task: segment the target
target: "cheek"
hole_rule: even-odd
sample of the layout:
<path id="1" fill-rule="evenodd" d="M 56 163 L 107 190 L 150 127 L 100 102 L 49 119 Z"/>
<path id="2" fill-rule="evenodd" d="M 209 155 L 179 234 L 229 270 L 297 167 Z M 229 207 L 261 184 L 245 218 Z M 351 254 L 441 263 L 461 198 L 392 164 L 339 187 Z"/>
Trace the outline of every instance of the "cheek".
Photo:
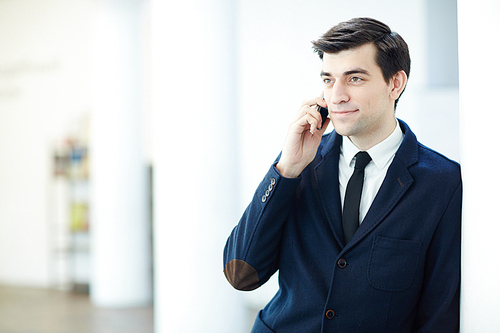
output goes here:
<path id="1" fill-rule="evenodd" d="M 361 95 L 360 96 L 360 100 L 358 100 L 360 104 L 361 104 L 371 112 L 369 113 L 376 113 L 386 109 L 387 107 L 387 101 L 388 101 L 385 94 L 385 91 L 375 92 L 371 91 L 373 92 L 366 92 L 365 94 Z"/>

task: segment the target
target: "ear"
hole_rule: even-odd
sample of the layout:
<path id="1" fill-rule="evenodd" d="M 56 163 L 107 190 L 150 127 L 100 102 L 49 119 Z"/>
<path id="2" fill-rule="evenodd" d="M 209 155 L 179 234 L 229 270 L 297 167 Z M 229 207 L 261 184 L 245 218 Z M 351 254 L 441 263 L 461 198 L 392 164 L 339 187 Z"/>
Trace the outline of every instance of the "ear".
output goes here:
<path id="1" fill-rule="evenodd" d="M 390 95 L 391 99 L 396 100 L 397 100 L 403 91 L 406 86 L 407 81 L 407 77 L 406 73 L 402 70 L 400 70 L 393 76 L 390 82 L 390 89 L 391 87 Z"/>

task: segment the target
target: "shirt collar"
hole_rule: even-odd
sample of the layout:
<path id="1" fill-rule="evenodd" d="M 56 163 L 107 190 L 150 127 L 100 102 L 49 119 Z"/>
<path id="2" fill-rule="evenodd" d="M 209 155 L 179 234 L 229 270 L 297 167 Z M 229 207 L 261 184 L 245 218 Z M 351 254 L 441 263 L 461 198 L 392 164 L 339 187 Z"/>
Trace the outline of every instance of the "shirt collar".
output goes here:
<path id="1" fill-rule="evenodd" d="M 383 169 L 395 154 L 403 140 L 404 136 L 400 127 L 399 121 L 396 121 L 396 127 L 390 136 L 367 151 L 378 169 Z M 360 150 L 350 141 L 348 137 L 343 137 L 341 151 L 343 155 L 345 163 L 350 167 L 354 162 L 354 157 Z"/>

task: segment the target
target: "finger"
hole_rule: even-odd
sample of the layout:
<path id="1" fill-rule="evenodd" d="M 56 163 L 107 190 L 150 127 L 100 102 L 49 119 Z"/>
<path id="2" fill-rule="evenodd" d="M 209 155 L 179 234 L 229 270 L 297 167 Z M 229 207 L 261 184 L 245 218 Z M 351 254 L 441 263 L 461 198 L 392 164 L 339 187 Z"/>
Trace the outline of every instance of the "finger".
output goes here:
<path id="1" fill-rule="evenodd" d="M 322 120 L 321 113 L 317 110 L 318 106 L 314 105 L 315 106 L 304 106 L 298 116 L 297 122 L 299 122 L 302 126 L 306 124 L 306 122 L 311 126 L 311 128 L 318 128 L 318 130 L 321 126 Z M 306 121 L 305 123 L 304 120 Z"/>
<path id="2" fill-rule="evenodd" d="M 307 108 L 306 113 L 310 115 L 316 119 L 318 124 L 317 127 L 319 129 L 321 128 L 322 120 L 322 116 L 320 111 L 320 107 L 319 105 L 315 105 Z"/>
<path id="3" fill-rule="evenodd" d="M 293 122 L 297 122 L 298 121 L 306 115 L 309 114 L 313 116 L 315 115 L 315 108 L 318 106 L 316 105 L 302 105 L 300 109 L 299 109 Z"/>
<path id="4" fill-rule="evenodd" d="M 310 114 L 317 119 L 320 123 L 321 125 L 321 114 L 317 108 L 319 107 L 317 106 L 326 107 L 328 106 L 322 97 L 316 97 L 316 98 L 305 100 L 302 103 L 300 108 L 296 115 L 294 121 L 293 119 L 293 123 L 298 121 L 300 119 L 306 114 Z M 318 128 L 320 127 L 322 126 L 318 126 Z"/>
<path id="5" fill-rule="evenodd" d="M 312 134 L 314 134 L 321 123 L 321 117 L 318 118 L 317 116 L 310 113 L 306 113 L 294 124 L 300 128 L 296 129 L 300 132 L 308 131 Z"/>
<path id="6" fill-rule="evenodd" d="M 322 136 L 325 132 L 331 120 L 329 119 L 331 118 L 327 118 L 324 123 L 321 129 L 318 129 L 317 133 Z"/>
<path id="7" fill-rule="evenodd" d="M 313 107 L 311 106 L 322 105 L 320 106 L 325 107 L 327 106 L 322 93 L 322 95 L 311 99 L 305 100 L 302 102 L 302 106 L 308 106 Z"/>

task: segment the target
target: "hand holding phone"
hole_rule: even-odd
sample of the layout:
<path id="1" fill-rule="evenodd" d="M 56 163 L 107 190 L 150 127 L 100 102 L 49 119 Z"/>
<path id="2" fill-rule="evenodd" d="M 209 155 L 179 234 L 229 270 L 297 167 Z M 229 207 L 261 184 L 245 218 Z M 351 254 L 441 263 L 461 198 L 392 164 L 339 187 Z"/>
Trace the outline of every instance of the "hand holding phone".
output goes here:
<path id="1" fill-rule="evenodd" d="M 328 109 L 320 106 L 326 106 L 325 100 L 320 97 L 315 98 L 303 101 L 295 119 L 290 126 L 280 159 L 276 166 L 281 175 L 287 178 L 295 178 L 299 176 L 304 169 L 315 157 L 328 123 Z"/>

